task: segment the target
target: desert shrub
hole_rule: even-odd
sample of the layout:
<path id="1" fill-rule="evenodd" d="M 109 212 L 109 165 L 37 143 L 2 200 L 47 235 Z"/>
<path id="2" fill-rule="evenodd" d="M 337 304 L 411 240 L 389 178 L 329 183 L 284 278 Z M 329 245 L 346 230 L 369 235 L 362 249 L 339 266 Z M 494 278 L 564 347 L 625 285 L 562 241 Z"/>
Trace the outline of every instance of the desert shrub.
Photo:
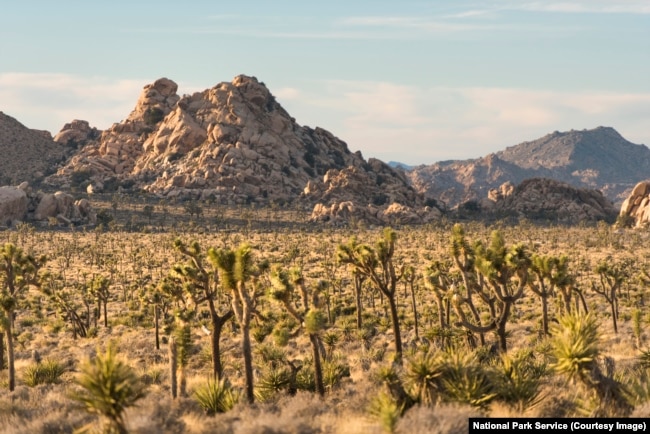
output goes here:
<path id="1" fill-rule="evenodd" d="M 207 382 L 197 387 L 194 393 L 194 398 L 201 408 L 209 415 L 213 415 L 217 413 L 224 413 L 232 409 L 239 402 L 239 393 L 233 389 L 229 382 L 224 378 L 216 381 L 209 378 Z"/>
<path id="2" fill-rule="evenodd" d="M 536 363 L 533 356 L 532 352 L 526 351 L 513 355 L 503 354 L 498 362 L 495 366 L 494 379 L 493 383 L 495 388 L 496 399 L 521 412 L 533 407 L 541 401 L 541 387 L 542 379 L 546 371 L 546 365 L 542 363 Z"/>
<path id="3" fill-rule="evenodd" d="M 143 119 L 146 125 L 151 126 L 155 125 L 159 122 L 164 118 L 164 114 L 163 110 L 157 107 L 150 107 L 146 109 L 143 115 Z"/>
<path id="4" fill-rule="evenodd" d="M 291 373 L 287 367 L 273 366 L 264 370 L 259 376 L 257 383 L 256 397 L 261 401 L 266 401 L 281 391 L 289 389 L 293 384 Z"/>
<path id="5" fill-rule="evenodd" d="M 81 403 L 88 412 L 96 414 L 103 418 L 104 425 L 107 432 L 126 433 L 124 411 L 146 395 L 146 390 L 132 368 L 118 358 L 114 345 L 109 345 L 105 353 L 99 354 L 82 365 L 80 374 L 75 381 L 81 389 L 72 394 L 72 398 Z"/>
<path id="6" fill-rule="evenodd" d="M 51 384 L 58 383 L 62 374 L 65 372 L 65 368 L 60 363 L 53 360 L 47 360 L 27 366 L 23 373 L 23 381 L 27 386 L 32 387 L 42 384 Z"/>
<path id="7" fill-rule="evenodd" d="M 404 404 L 399 404 L 396 399 L 389 394 L 381 391 L 376 397 L 371 400 L 368 411 L 374 418 L 376 418 L 386 432 L 392 433 L 394 432 L 398 422 L 404 411 Z"/>
<path id="8" fill-rule="evenodd" d="M 90 170 L 77 170 L 73 172 L 72 173 L 70 179 L 71 181 L 71 185 L 76 187 L 81 186 L 84 182 L 88 181 L 93 174 L 94 173 Z"/>

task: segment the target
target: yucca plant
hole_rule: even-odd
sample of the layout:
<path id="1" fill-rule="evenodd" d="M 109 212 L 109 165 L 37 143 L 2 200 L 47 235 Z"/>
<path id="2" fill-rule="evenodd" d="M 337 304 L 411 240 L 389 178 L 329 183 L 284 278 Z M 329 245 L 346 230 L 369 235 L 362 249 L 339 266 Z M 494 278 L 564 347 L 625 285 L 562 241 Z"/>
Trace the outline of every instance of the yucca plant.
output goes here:
<path id="1" fill-rule="evenodd" d="M 228 381 L 224 378 L 219 380 L 215 380 L 208 378 L 207 382 L 197 387 L 194 393 L 195 400 L 204 411 L 209 415 L 213 415 L 217 413 L 224 413 L 232 409 L 239 401 L 239 393 L 233 389 Z"/>
<path id="2" fill-rule="evenodd" d="M 598 325 L 595 317 L 591 314 L 585 315 L 566 315 L 558 318 L 559 323 L 555 328 L 551 342 L 553 347 L 552 353 L 556 361 L 552 365 L 553 369 L 567 377 L 570 381 L 582 383 L 588 385 L 593 385 L 592 373 L 597 364 L 596 360 L 600 352 L 599 347 L 599 338 Z"/>
<path id="3" fill-rule="evenodd" d="M 444 389 L 444 399 L 448 401 L 470 405 L 475 407 L 484 408 L 496 395 L 488 371 L 479 362 L 474 352 L 460 351 L 446 351 L 442 353 L 443 357 L 441 365 L 441 371 L 440 380 Z"/>
<path id="4" fill-rule="evenodd" d="M 256 394 L 257 398 L 262 401 L 266 401 L 276 394 L 284 390 L 289 389 L 292 385 L 292 377 L 291 372 L 288 367 L 272 366 L 263 371 L 259 376 L 257 381 Z"/>
<path id="5" fill-rule="evenodd" d="M 30 387 L 34 387 L 40 384 L 51 384 L 58 383 L 62 374 L 65 372 L 65 368 L 60 363 L 53 360 L 44 360 L 44 361 L 28 366 L 23 372 L 23 382 Z"/>
<path id="6" fill-rule="evenodd" d="M 545 370 L 545 364 L 536 364 L 532 358 L 532 353 L 528 352 L 521 352 L 515 355 L 510 355 L 502 354 L 499 362 L 495 365 L 494 380 L 496 399 L 502 402 L 521 413 L 538 404 L 542 399 L 540 387 Z"/>
<path id="7" fill-rule="evenodd" d="M 370 414 L 378 420 L 385 431 L 391 433 L 395 432 L 395 430 L 397 423 L 404 412 L 404 404 L 399 404 L 396 399 L 386 392 L 382 392 L 371 400 L 368 410 Z"/>
<path id="8" fill-rule="evenodd" d="M 442 373 L 440 359 L 431 352 L 424 353 L 420 352 L 406 360 L 404 375 L 404 381 L 411 397 L 422 405 L 433 405 L 439 400 L 439 396 L 442 386 L 440 381 L 441 371 Z"/>
<path id="9" fill-rule="evenodd" d="M 146 388 L 140 381 L 134 370 L 124 362 L 118 359 L 116 348 L 111 343 L 103 354 L 99 354 L 93 359 L 89 360 L 81 366 L 81 372 L 75 382 L 82 388 L 73 394 L 72 398 L 81 403 L 88 412 L 98 414 L 103 420 L 103 432 L 108 433 L 117 433 L 122 434 L 127 432 L 124 416 L 124 411 L 146 395 Z M 82 432 L 90 431 L 90 425 L 82 428 Z"/>
<path id="10" fill-rule="evenodd" d="M 629 390 L 614 376 L 613 361 L 609 361 L 607 368 L 604 374 L 598 362 L 598 358 L 600 354 L 598 325 L 595 317 L 590 314 L 586 315 L 568 315 L 559 318 L 559 323 L 554 332 L 552 342 L 554 355 L 556 360 L 552 366 L 558 372 L 565 375 L 571 382 L 583 385 L 592 395 L 592 399 L 584 402 L 592 402 L 590 416 L 601 417 L 626 416 L 633 408 L 629 401 Z"/>

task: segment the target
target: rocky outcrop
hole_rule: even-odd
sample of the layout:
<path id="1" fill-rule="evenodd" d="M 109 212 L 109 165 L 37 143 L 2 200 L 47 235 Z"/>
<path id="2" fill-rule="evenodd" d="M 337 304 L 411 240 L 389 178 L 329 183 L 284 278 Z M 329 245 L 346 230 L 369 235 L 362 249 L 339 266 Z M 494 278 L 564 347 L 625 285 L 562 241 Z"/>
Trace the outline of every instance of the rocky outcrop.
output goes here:
<path id="1" fill-rule="evenodd" d="M 29 129 L 15 119 L 0 112 L 0 185 L 15 185 L 24 180 L 33 181 L 40 181 L 46 174 L 55 172 L 58 164 L 65 160 L 68 150 L 64 145 L 54 142 L 50 134 L 45 131 Z"/>
<path id="2" fill-rule="evenodd" d="M 413 187 L 420 193 L 443 201 L 450 209 L 470 200 L 480 201 L 493 189 L 508 181 L 518 184 L 527 179 L 538 178 L 550 178 L 582 188 L 597 189 L 615 203 L 622 203 L 638 180 L 647 176 L 647 169 L 650 165 L 650 150 L 644 145 L 634 144 L 626 140 L 613 128 L 599 127 L 592 130 L 561 132 L 554 132 L 536 140 L 509 147 L 504 150 L 478 159 L 440 162 L 432 165 L 421 166 L 405 171 Z"/>
<path id="3" fill-rule="evenodd" d="M 646 227 L 650 222 L 650 181 L 643 181 L 636 184 L 629 196 L 623 203 L 619 212 L 620 220 L 631 226 L 637 227 Z"/>
<path id="4" fill-rule="evenodd" d="M 600 220 L 611 221 L 615 219 L 617 212 L 613 204 L 598 190 L 577 188 L 562 182 L 550 179 L 537 178 L 524 181 L 513 189 L 511 184 L 505 184 L 492 194 L 490 200 L 480 202 L 483 210 L 499 214 L 514 215 L 534 219 L 552 220 L 564 223 L 577 223 L 583 221 L 595 221 Z"/>
<path id="5" fill-rule="evenodd" d="M 241 75 L 203 91 L 179 97 L 176 84 L 169 79 L 161 79 L 144 88 L 135 108 L 124 122 L 115 124 L 85 146 L 77 156 L 48 181 L 53 184 L 72 183 L 93 192 L 113 186 L 126 186 L 163 197 L 182 199 L 206 199 L 225 204 L 298 202 L 309 208 L 317 204 L 328 209 L 334 208 L 343 210 L 334 212 L 337 218 L 346 213 L 343 203 L 352 202 L 356 209 L 373 208 L 373 215 L 394 203 L 415 209 L 423 208 L 423 198 L 412 189 L 404 176 L 380 161 L 373 159 L 366 161 L 359 152 L 352 153 L 345 143 L 326 130 L 299 125 L 281 106 L 266 87 L 254 77 Z"/>
<path id="6" fill-rule="evenodd" d="M 19 187 L 8 186 L 0 187 L 0 226 L 11 226 L 20 221 L 48 221 L 55 218 L 60 224 L 67 225 L 92 224 L 96 224 L 96 213 L 87 199 L 76 200 L 69 194 L 62 192 L 53 193 L 33 192 L 28 183 L 24 182 Z"/>
<path id="7" fill-rule="evenodd" d="M 54 136 L 53 140 L 58 143 L 59 143 L 71 146 L 82 146 L 89 142 L 98 138 L 101 133 L 97 128 L 91 127 L 87 121 L 83 120 L 73 120 L 72 122 L 65 124 L 58 134 Z"/>
<path id="8" fill-rule="evenodd" d="M 14 221 L 21 221 L 26 217 L 28 200 L 24 190 L 18 187 L 4 186 L 0 188 L 0 226 L 11 226 Z"/>

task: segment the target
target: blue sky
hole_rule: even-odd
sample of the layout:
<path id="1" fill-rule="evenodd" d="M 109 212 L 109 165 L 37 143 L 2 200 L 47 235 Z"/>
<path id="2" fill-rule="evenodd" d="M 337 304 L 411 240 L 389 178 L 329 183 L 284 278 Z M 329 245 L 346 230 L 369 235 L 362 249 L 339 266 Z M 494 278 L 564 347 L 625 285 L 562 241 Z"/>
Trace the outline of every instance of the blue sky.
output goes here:
<path id="1" fill-rule="evenodd" d="M 554 131 L 612 126 L 631 142 L 650 145 L 650 0 L 568 0 L 344 1 L 314 2 L 282 1 L 114 1 L 108 2 L 27 0 L 3 5 L 0 17 L 0 110 L 32 128 L 56 132 L 71 119 L 85 119 L 102 130 L 128 116 L 143 86 L 163 76 L 178 82 L 180 94 L 203 90 L 242 73 L 258 77 L 300 124 L 323 127 L 347 142 L 352 151 L 361 150 L 364 156 L 415 164 L 478 157 Z"/>

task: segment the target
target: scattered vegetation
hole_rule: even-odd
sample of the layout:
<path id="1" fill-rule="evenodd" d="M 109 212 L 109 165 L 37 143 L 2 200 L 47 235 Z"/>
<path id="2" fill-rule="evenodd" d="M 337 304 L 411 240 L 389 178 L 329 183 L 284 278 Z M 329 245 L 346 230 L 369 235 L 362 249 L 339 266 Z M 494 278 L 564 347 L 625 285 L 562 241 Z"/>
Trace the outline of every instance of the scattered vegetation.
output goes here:
<path id="1" fill-rule="evenodd" d="M 323 228 L 310 226 L 301 212 L 278 205 L 266 209 L 217 207 L 204 201 L 188 220 L 187 203 L 139 201 L 94 196 L 110 221 L 93 229 L 20 228 L 0 233 L 0 282 L 0 387 L 14 391 L 1 397 L 0 426 L 21 427 L 32 432 L 90 430 L 97 415 L 104 432 L 188 432 L 233 431 L 236 423 L 258 432 L 276 426 L 278 430 L 337 432 L 344 426 L 362 433 L 379 429 L 394 432 L 428 426 L 433 419 L 442 426 L 458 426 L 458 415 L 598 416 L 646 416 L 650 397 L 650 352 L 647 348 L 648 254 L 646 232 L 602 226 L 551 227 L 527 222 L 517 225 L 441 221 L 432 226 L 389 228 Z M 93 350 L 109 340 L 114 342 L 104 350 Z"/>

